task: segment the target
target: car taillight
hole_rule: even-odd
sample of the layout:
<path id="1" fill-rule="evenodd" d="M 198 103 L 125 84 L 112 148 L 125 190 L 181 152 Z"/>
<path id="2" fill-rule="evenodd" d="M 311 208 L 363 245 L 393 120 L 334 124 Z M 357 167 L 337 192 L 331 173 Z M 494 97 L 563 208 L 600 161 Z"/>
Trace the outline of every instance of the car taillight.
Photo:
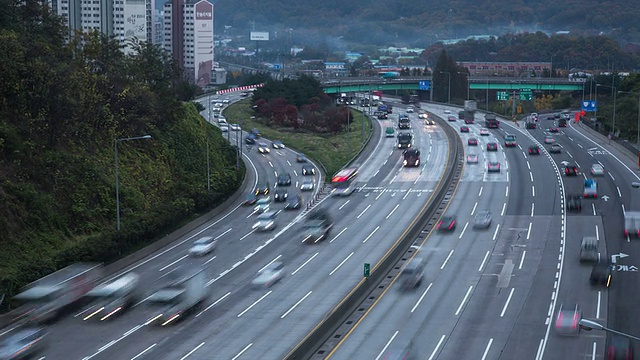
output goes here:
<path id="1" fill-rule="evenodd" d="M 455 221 L 452 221 L 449 226 L 448 229 L 452 229 L 455 224 Z"/>
<path id="2" fill-rule="evenodd" d="M 628 230 L 625 229 L 624 232 L 624 236 L 627 237 L 628 237 L 629 233 Z"/>

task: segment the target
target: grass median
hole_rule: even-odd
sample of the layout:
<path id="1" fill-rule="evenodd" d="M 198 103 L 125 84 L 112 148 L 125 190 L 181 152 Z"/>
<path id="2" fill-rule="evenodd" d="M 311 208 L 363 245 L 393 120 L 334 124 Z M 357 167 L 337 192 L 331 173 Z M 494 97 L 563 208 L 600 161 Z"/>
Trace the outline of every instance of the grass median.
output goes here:
<path id="1" fill-rule="evenodd" d="M 269 127 L 257 120 L 251 118 L 255 114 L 250 105 L 249 99 L 231 104 L 222 113 L 229 123 L 237 123 L 245 130 L 249 131 L 254 128 L 258 129 L 264 137 L 270 140 L 280 140 L 287 146 L 304 154 L 311 159 L 320 163 L 325 167 L 328 176 L 332 176 L 336 172 L 355 156 L 363 145 L 362 129 L 364 120 L 364 141 L 368 140 L 371 129 L 369 121 L 363 117 L 361 112 L 351 109 L 354 120 L 350 125 L 350 130 L 349 134 L 345 131 L 337 135 L 321 134 L 312 133 L 305 130 L 294 131 L 290 128 L 281 128 Z"/>

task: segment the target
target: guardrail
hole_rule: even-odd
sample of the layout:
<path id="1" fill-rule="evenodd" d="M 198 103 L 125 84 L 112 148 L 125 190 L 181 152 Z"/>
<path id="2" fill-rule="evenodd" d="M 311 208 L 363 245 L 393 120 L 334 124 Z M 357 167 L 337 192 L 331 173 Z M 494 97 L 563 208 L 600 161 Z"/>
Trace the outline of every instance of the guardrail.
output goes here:
<path id="1" fill-rule="evenodd" d="M 426 205 L 418 216 L 418 220 L 407 230 L 403 237 L 386 255 L 376 266 L 372 271 L 369 278 L 364 279 L 284 358 L 288 360 L 299 360 L 311 358 L 316 356 L 324 358 L 335 344 L 324 346 L 328 339 L 338 342 L 347 331 L 342 326 L 349 328 L 356 323 L 349 316 L 359 317 L 363 316 L 362 302 L 372 303 L 376 301 L 369 295 L 375 290 L 381 290 L 381 283 L 393 277 L 389 273 L 395 269 L 399 271 L 398 262 L 406 260 L 405 255 L 414 241 L 424 235 L 423 228 L 434 225 L 437 218 L 444 210 L 452 195 L 452 187 L 457 186 L 462 168 L 463 146 L 461 141 L 454 129 L 447 125 L 445 121 L 431 114 L 443 129 L 449 140 L 449 162 L 446 166 L 443 179 L 435 190 L 434 197 L 430 203 Z M 345 324 L 349 318 L 350 324 Z"/>

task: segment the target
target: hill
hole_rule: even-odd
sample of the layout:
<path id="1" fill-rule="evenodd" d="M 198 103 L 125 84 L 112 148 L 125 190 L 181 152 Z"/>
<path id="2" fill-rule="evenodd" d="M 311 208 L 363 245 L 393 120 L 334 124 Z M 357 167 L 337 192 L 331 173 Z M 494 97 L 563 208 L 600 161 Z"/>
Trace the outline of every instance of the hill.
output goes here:
<path id="1" fill-rule="evenodd" d="M 37 2 L 11 2 L 0 0 L 4 16 L 0 16 L 0 103 L 0 245 L 0 292 L 11 296 L 23 284 L 53 270 L 78 261 L 111 261 L 145 245 L 170 229 L 221 202 L 234 192 L 243 177 L 244 169 L 236 170 L 236 152 L 222 137 L 220 131 L 205 122 L 192 104 L 179 101 L 190 90 L 177 66 L 154 47 L 140 45 L 135 55 L 124 55 L 114 41 L 92 33 L 66 45 L 61 24 Z M 122 230 L 116 231 L 116 195 L 114 140 L 150 134 L 151 139 L 118 141 L 119 188 Z M 207 190 L 207 147 L 210 151 L 211 191 Z"/>
<path id="2" fill-rule="evenodd" d="M 575 0 L 564 2 L 549 0 L 534 1 L 482 0 L 457 0 L 446 2 L 431 0 L 371 0 L 364 2 L 344 2 L 335 0 L 315 1 L 275 0 L 216 0 L 215 5 L 217 31 L 221 35 L 227 26 L 245 30 L 245 35 L 252 27 L 259 31 L 270 31 L 272 39 L 281 38 L 298 45 L 315 45 L 323 43 L 334 45 L 349 43 L 404 46 L 427 46 L 438 40 L 459 38 L 479 34 L 500 35 L 505 33 L 571 31 L 579 35 L 607 34 L 621 41 L 640 41 L 636 18 L 640 18 L 640 8 L 636 0 Z"/>

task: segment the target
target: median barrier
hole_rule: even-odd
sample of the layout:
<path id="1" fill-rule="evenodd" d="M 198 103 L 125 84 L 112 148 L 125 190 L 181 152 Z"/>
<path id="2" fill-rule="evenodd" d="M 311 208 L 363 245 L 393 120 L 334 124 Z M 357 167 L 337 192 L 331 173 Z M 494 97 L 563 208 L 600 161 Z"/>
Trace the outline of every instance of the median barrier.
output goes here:
<path id="1" fill-rule="evenodd" d="M 284 359 L 289 360 L 300 360 L 318 356 L 323 358 L 330 353 L 330 349 L 321 349 L 322 345 L 330 339 L 337 342 L 342 338 L 342 334 L 333 335 L 354 312 L 364 312 L 361 306 L 364 301 L 374 302 L 369 295 L 381 282 L 387 278 L 388 274 L 400 260 L 423 230 L 429 223 L 437 212 L 443 209 L 442 202 L 451 200 L 447 196 L 450 192 L 451 186 L 459 181 L 462 164 L 462 156 L 458 152 L 463 148 L 461 140 L 453 128 L 447 125 L 445 121 L 431 113 L 445 132 L 449 141 L 449 161 L 445 169 L 442 180 L 435 191 L 431 202 L 423 208 L 417 219 L 401 239 L 372 270 L 369 277 L 361 280 L 351 292 L 313 329 L 305 337 Z M 345 325 L 350 327 L 355 324 L 351 322 Z"/>

